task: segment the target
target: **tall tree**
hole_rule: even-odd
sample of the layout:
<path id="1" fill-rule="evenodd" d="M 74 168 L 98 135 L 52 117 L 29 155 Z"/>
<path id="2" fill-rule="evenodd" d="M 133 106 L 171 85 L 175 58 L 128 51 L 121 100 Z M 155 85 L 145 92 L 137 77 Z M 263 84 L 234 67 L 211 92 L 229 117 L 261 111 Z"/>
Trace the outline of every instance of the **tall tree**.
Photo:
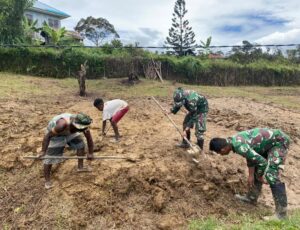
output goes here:
<path id="1" fill-rule="evenodd" d="M 94 18 L 90 16 L 91 17 L 89 17 L 85 19 L 81 19 L 77 24 L 75 28 L 75 31 L 79 32 L 83 37 L 85 37 L 96 45 L 98 48 L 104 40 L 104 39 L 111 38 L 119 38 L 119 36 L 114 27 L 109 21 L 103 18 Z"/>
<path id="2" fill-rule="evenodd" d="M 174 8 L 174 11 L 172 21 L 172 25 L 170 29 L 169 30 L 169 35 L 166 39 L 166 44 L 172 46 L 175 54 L 176 54 L 180 56 L 186 55 L 189 51 L 189 53 L 194 50 L 193 49 L 189 48 L 195 44 L 195 34 L 193 31 L 191 26 L 189 26 L 189 22 L 185 17 L 186 13 L 187 13 L 185 0 L 176 0 Z"/>
<path id="3" fill-rule="evenodd" d="M 17 39 L 21 38 L 23 35 L 23 23 L 24 11 L 34 3 L 34 0 L 1 0 L 0 3 L 0 42 L 5 43 L 12 43 Z"/>

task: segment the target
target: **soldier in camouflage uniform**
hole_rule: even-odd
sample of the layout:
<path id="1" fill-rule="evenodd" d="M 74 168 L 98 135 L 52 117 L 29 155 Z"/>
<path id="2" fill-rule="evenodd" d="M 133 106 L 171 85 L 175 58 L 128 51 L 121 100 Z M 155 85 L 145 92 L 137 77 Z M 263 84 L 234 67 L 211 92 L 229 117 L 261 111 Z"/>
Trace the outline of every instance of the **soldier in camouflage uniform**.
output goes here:
<path id="1" fill-rule="evenodd" d="M 280 175 L 284 168 L 284 164 L 289 146 L 290 142 L 290 138 L 285 133 L 277 129 L 260 128 L 256 128 L 249 130 L 240 132 L 236 135 L 227 139 L 219 138 L 213 138 L 210 142 L 210 150 L 214 151 L 222 155 L 227 155 L 231 150 L 247 159 L 247 165 L 249 169 L 249 175 L 248 182 L 250 190 L 245 196 L 237 195 L 235 196 L 240 200 L 254 204 L 256 204 L 258 198 L 261 192 L 262 187 L 262 183 L 269 184 L 271 189 L 276 208 L 276 216 L 280 219 L 286 217 L 287 202 L 287 198 L 285 184 L 280 181 Z"/>
<path id="2" fill-rule="evenodd" d="M 208 110 L 208 104 L 207 99 L 203 96 L 192 90 L 186 90 L 179 88 L 175 90 L 173 97 L 175 105 L 171 108 L 170 113 L 176 114 L 180 109 L 183 105 L 188 112 L 183 122 L 183 128 L 184 134 L 189 141 L 191 137 L 190 129 L 195 126 L 195 134 L 197 138 L 197 143 L 201 149 L 203 149 L 204 141 L 204 134 L 206 130 L 206 118 Z M 183 139 L 181 144 L 177 146 L 185 148 L 189 147 L 186 141 Z"/>

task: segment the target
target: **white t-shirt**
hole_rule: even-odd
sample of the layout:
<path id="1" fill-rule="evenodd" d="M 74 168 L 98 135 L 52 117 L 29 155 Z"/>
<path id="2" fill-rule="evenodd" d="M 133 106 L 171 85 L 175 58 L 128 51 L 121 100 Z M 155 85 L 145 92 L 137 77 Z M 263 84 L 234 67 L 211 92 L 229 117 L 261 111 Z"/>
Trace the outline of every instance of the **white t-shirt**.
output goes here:
<path id="1" fill-rule="evenodd" d="M 108 101 L 105 103 L 104 104 L 103 113 L 102 115 L 103 121 L 111 119 L 115 114 L 116 113 L 120 110 L 128 106 L 127 102 L 124 101 L 119 99 L 115 99 L 115 100 Z"/>

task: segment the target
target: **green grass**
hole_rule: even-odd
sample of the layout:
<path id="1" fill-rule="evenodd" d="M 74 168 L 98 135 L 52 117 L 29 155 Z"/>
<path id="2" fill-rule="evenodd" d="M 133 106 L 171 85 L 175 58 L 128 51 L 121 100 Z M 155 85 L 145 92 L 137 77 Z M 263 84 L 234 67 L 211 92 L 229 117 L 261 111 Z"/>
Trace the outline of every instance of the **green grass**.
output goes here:
<path id="1" fill-rule="evenodd" d="M 151 96 L 159 96 L 171 98 L 175 88 L 181 86 L 185 88 L 193 89 L 209 97 L 231 97 L 246 98 L 264 103 L 273 103 L 276 105 L 296 110 L 300 110 L 300 87 L 263 87 L 259 86 L 243 87 L 228 87 L 202 86 L 179 84 L 174 85 L 171 81 L 165 81 L 164 83 L 143 79 L 142 82 L 133 86 L 127 86 L 121 83 L 121 79 L 103 79 L 99 80 L 87 80 L 87 92 L 96 96 L 103 95 L 108 98 L 135 98 Z M 58 79 L 48 78 L 42 78 L 19 75 L 4 73 L 0 73 L 0 79 L 1 83 L 0 88 L 0 98 L 19 96 L 47 96 L 71 93 L 75 94 L 78 90 L 78 86 L 77 79 L 73 78 Z"/>
<path id="2" fill-rule="evenodd" d="M 39 93 L 42 91 L 36 86 L 26 82 L 26 77 L 18 75 L 9 74 L 5 73 L 1 73 L 0 76 L 0 82 L 1 80 L 0 89 L 0 98 L 4 98 L 13 96 L 14 95 L 25 94 L 29 93 L 30 94 L 34 94 Z"/>
<path id="3" fill-rule="evenodd" d="M 290 215 L 288 219 L 279 221 L 280 220 L 265 221 L 261 220 L 256 217 L 242 216 L 236 216 L 238 215 L 230 216 L 225 219 L 219 219 L 212 217 L 207 219 L 199 220 L 192 220 L 189 224 L 188 230 L 264 230 L 268 229 L 273 230 L 300 230 L 300 210 L 296 210 Z"/>

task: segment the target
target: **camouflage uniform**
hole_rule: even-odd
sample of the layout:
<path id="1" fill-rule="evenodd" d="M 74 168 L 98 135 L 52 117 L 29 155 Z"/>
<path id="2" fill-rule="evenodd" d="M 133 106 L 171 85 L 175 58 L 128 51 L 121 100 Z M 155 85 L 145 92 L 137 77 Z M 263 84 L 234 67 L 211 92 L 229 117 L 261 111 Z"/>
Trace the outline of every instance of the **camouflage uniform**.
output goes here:
<path id="1" fill-rule="evenodd" d="M 188 127 L 192 129 L 195 123 L 195 134 L 197 138 L 197 140 L 202 139 L 203 139 L 204 132 L 206 131 L 206 118 L 208 110 L 208 104 L 207 99 L 203 96 L 192 90 L 184 90 L 180 88 L 175 91 L 174 96 L 174 105 L 171 111 L 174 115 L 175 114 L 179 111 L 182 106 L 184 106 L 189 112 L 185 117 L 183 124 L 184 129 Z M 180 99 L 176 101 L 175 98 L 175 94 L 179 95 Z"/>
<path id="2" fill-rule="evenodd" d="M 277 129 L 257 128 L 241 132 L 231 138 L 228 138 L 227 141 L 232 144 L 233 151 L 243 156 L 247 159 L 247 163 L 248 167 L 255 167 L 255 172 L 256 176 L 254 180 L 254 185 L 245 196 L 237 196 L 238 199 L 255 204 L 257 201 L 262 189 L 262 182 L 257 178 L 262 177 L 269 183 L 274 201 L 275 205 L 275 211 L 277 218 L 281 219 L 287 217 L 287 204 L 288 206 L 285 184 L 280 181 L 279 174 L 279 169 L 283 170 L 285 160 L 290 142 L 290 138 L 283 132 Z"/>
<path id="3" fill-rule="evenodd" d="M 286 156 L 290 142 L 290 138 L 284 133 L 280 130 L 276 129 L 258 128 L 253 129 L 241 132 L 236 135 L 226 140 L 232 144 L 233 150 L 234 152 L 243 156 L 247 159 L 247 163 L 248 167 L 255 167 L 255 172 L 257 177 L 263 176 L 270 185 L 280 183 L 279 172 L 280 169 L 283 170 Z"/>

